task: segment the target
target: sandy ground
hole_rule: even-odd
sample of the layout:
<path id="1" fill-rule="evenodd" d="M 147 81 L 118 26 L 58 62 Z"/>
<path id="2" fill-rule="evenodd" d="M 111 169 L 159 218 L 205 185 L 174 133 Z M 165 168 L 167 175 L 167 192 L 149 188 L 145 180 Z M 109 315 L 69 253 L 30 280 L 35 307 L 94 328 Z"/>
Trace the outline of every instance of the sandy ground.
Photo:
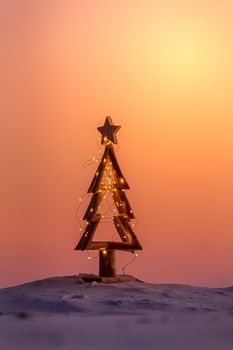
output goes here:
<path id="1" fill-rule="evenodd" d="M 56 277 L 0 290 L 0 350 L 17 349 L 127 349 L 186 350 L 233 350 L 233 288 L 222 288 L 216 289 L 177 285 L 159 285 L 135 282 L 108 285 L 93 283 L 84 283 L 76 276 Z"/>

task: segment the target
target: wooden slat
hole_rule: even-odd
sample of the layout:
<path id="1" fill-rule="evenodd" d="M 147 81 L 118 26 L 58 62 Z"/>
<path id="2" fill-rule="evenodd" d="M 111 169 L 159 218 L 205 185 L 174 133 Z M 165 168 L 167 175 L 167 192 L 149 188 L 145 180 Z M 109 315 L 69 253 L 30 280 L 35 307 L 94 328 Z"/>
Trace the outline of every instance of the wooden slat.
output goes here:
<path id="1" fill-rule="evenodd" d="M 119 216 L 115 216 L 113 217 L 114 223 L 115 225 L 120 237 L 123 242 L 132 243 L 131 235 L 128 234 L 128 232 L 126 232 L 125 228 L 122 223 L 121 218 L 120 220 Z"/>
<path id="2" fill-rule="evenodd" d="M 96 221 L 96 215 L 98 211 L 99 206 L 102 200 L 104 193 L 105 192 L 101 190 L 93 194 L 93 195 L 89 205 L 85 214 L 83 218 L 83 220 L 90 221 Z"/>
<path id="3" fill-rule="evenodd" d="M 119 219 L 121 220 L 123 227 L 124 225 L 125 230 L 127 233 L 127 235 L 130 235 L 132 239 L 131 242 L 131 243 L 135 248 L 133 249 L 138 250 L 142 250 L 142 247 L 139 242 L 131 226 L 130 227 L 130 223 L 125 217 L 121 215 L 119 215 Z"/>
<path id="4" fill-rule="evenodd" d="M 114 149 L 112 145 L 110 145 L 109 150 L 109 158 L 111 163 L 112 161 L 113 171 L 114 175 L 117 181 L 116 187 L 123 189 L 129 189 L 129 186 L 126 180 L 123 175 L 117 160 L 115 154 Z"/>
<path id="5" fill-rule="evenodd" d="M 99 165 L 94 177 L 88 190 L 88 193 L 95 193 L 100 187 L 101 183 L 104 173 L 107 161 L 109 157 L 109 154 L 110 146 L 106 144 L 105 151 Z"/>
<path id="6" fill-rule="evenodd" d="M 116 189 L 116 191 L 113 191 L 113 199 L 119 214 L 125 214 L 130 218 L 132 219 L 135 218 L 131 207 L 127 198 L 125 192 L 120 189 Z M 118 202 L 118 207 L 117 205 Z"/>
<path id="7" fill-rule="evenodd" d="M 75 249 L 76 250 L 83 250 L 87 249 L 88 246 L 92 240 L 95 232 L 100 221 L 101 217 L 101 216 L 99 213 L 96 218 L 96 221 L 88 223 L 82 236 L 78 244 Z"/>
<path id="8" fill-rule="evenodd" d="M 121 242 L 90 242 L 92 243 L 88 246 L 88 250 L 92 250 L 109 249 L 115 249 L 127 251 L 132 251 L 136 250 L 141 249 L 136 246 L 133 246 L 132 244 Z"/>

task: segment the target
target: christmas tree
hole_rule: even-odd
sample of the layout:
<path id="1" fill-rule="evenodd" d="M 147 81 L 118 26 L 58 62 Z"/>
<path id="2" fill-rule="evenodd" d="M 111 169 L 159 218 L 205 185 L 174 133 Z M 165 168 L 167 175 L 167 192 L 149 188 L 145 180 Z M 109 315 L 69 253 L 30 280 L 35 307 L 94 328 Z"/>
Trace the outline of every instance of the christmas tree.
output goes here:
<path id="1" fill-rule="evenodd" d="M 124 177 L 118 164 L 114 149 L 114 144 L 118 144 L 116 134 L 121 126 L 114 125 L 110 117 L 107 116 L 103 127 L 98 127 L 98 131 L 102 134 L 102 139 L 101 143 L 105 147 L 103 155 L 97 170 L 89 188 L 87 192 L 93 194 L 89 205 L 83 218 L 86 224 L 83 234 L 75 250 L 99 250 L 99 277 L 112 277 L 116 275 L 115 262 L 115 250 L 121 250 L 133 252 L 142 248 L 132 228 L 130 221 L 135 218 L 131 207 L 124 191 L 130 188 Z M 112 217 L 114 223 L 121 240 L 120 242 L 108 241 L 93 241 L 94 234 L 103 216 L 98 212 L 101 202 L 105 197 L 106 193 L 110 193 L 116 208 L 117 214 Z"/>

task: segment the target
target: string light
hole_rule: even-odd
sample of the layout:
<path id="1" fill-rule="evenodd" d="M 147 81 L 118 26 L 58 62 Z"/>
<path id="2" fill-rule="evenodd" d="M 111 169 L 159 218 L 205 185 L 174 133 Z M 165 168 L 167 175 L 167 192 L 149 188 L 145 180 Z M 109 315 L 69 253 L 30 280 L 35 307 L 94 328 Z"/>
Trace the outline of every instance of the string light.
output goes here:
<path id="1" fill-rule="evenodd" d="M 124 207 L 128 204 L 123 201 L 122 203 L 116 202 L 113 203 L 117 206 L 117 210 L 109 204 L 108 199 L 115 195 L 116 192 L 120 190 L 120 188 L 116 188 L 119 183 L 123 185 L 125 184 L 125 179 L 122 177 L 119 178 L 116 171 L 112 166 L 113 164 L 109 158 L 105 158 L 101 161 L 106 165 L 103 181 L 100 185 L 101 187 L 97 192 L 101 193 L 105 192 L 103 198 L 107 200 L 106 202 L 108 206 L 108 211 L 101 216 L 102 220 L 99 223 L 108 224 L 114 224 L 113 220 L 115 216 L 108 216 L 108 213 L 114 213 L 119 212 L 119 214 L 122 214 L 122 209 L 119 207 Z M 88 231 L 86 231 L 82 228 L 79 222 L 78 213 L 80 209 L 81 204 L 83 196 L 91 196 L 91 194 L 86 194 L 78 199 L 80 203 L 76 211 L 76 217 L 79 224 L 79 231 L 81 232 L 84 230 L 85 237 L 89 236 L 88 235 Z M 93 157 L 83 164 L 83 168 L 87 168 L 89 165 L 100 162 L 100 158 Z M 103 153 L 103 146 L 100 142 L 101 138 L 97 137 L 98 152 L 99 156 Z M 112 143 L 105 135 L 104 140 L 105 145 L 111 145 Z M 92 257 L 88 254 L 88 260 L 94 259 L 98 257 L 98 252 L 96 256 Z M 127 265 L 128 266 L 133 262 L 131 261 L 122 268 L 123 274 Z M 103 248 L 102 253 L 103 255 L 107 255 L 107 250 Z M 97 178 L 99 175 L 99 170 L 97 170 L 95 174 Z M 127 241 L 127 236 L 123 234 L 123 239 Z M 136 253 L 133 260 L 138 257 L 138 253 Z M 94 208 L 90 208 L 90 212 L 93 213 Z M 127 214 L 122 216 L 126 219 L 128 218 Z M 115 151 L 119 151 L 119 144 Z M 115 234 L 112 238 L 113 242 L 115 239 Z M 86 225 L 90 224 L 89 221 L 86 221 Z M 124 187 L 120 191 L 125 192 Z M 132 227 L 135 227 L 135 224 L 131 224 Z M 132 209 L 130 209 L 130 213 L 133 213 Z M 99 205 L 98 210 L 102 207 Z M 120 226 L 118 223 L 116 226 Z"/>

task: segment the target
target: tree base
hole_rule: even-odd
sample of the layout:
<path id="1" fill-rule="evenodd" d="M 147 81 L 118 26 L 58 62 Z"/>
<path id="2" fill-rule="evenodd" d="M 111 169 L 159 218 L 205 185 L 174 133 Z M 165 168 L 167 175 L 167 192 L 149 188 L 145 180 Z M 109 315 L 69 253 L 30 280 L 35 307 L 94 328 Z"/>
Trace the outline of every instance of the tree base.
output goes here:
<path id="1" fill-rule="evenodd" d="M 136 282 L 143 282 L 130 275 L 117 275 L 113 277 L 101 277 L 97 275 L 91 274 L 86 274 L 80 273 L 78 276 L 83 282 L 90 283 L 94 282 L 108 284 L 117 283 Z"/>

